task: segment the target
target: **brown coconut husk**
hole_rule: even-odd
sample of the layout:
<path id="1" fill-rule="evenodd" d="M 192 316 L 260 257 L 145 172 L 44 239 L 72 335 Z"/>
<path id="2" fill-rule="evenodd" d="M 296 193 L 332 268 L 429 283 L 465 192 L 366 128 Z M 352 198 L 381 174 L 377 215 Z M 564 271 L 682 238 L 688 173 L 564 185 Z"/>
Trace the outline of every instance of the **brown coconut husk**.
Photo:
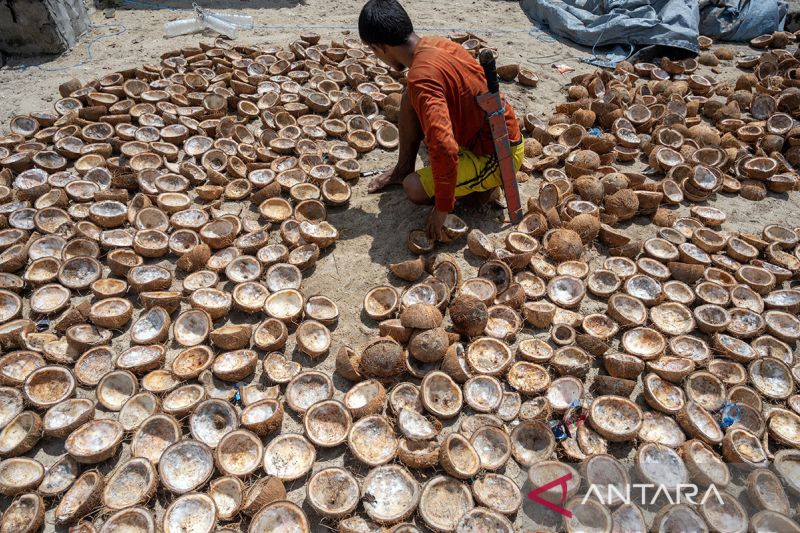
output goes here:
<path id="1" fill-rule="evenodd" d="M 440 327 L 427 330 L 421 330 L 414 333 L 409 341 L 408 348 L 409 353 L 417 360 L 427 363 L 434 363 L 440 361 L 444 356 L 449 345 L 449 338 L 446 331 Z"/>
<path id="2" fill-rule="evenodd" d="M 155 468 L 147 458 L 133 458 L 116 469 L 107 479 L 102 498 L 104 504 L 107 508 L 118 510 L 131 505 L 146 504 L 155 493 L 158 486 L 158 476 Z M 126 483 L 134 480 L 144 483 L 144 487 L 139 486 L 132 490 L 126 490 Z M 120 492 L 127 492 L 123 496 Z M 134 496 L 138 498 L 134 502 Z"/>
<path id="3" fill-rule="evenodd" d="M 442 362 L 441 370 L 454 380 L 460 383 L 467 381 L 470 377 L 465 358 L 464 346 L 460 343 L 452 343 L 448 349 Z"/>
<path id="4" fill-rule="evenodd" d="M 754 180 L 746 180 L 742 182 L 741 189 L 739 193 L 745 199 L 753 201 L 761 201 L 765 199 L 767 194 L 766 187 L 763 182 Z"/>
<path id="5" fill-rule="evenodd" d="M 693 481 L 704 487 L 708 486 L 713 483 L 718 487 L 723 488 L 730 482 L 730 472 L 727 466 L 722 459 L 709 445 L 698 439 L 692 439 L 687 441 L 680 447 L 679 452 L 690 474 Z"/>
<path id="6" fill-rule="evenodd" d="M 548 328 L 552 323 L 557 309 L 555 305 L 548 301 L 540 301 L 538 302 L 529 302 L 523 305 L 523 315 L 526 321 L 536 328 Z"/>
<path id="7" fill-rule="evenodd" d="M 610 348 L 610 345 L 606 342 L 594 336 L 586 334 L 577 334 L 575 340 L 577 345 L 592 355 L 596 356 L 600 356 L 607 352 Z"/>
<path id="8" fill-rule="evenodd" d="M 397 454 L 399 460 L 408 467 L 414 469 L 425 469 L 434 467 L 439 462 L 440 448 L 439 444 L 434 441 L 413 441 L 406 439 L 402 439 L 398 445 Z"/>
<path id="9" fill-rule="evenodd" d="M 61 524 L 70 524 L 75 522 L 82 518 L 97 507 L 100 503 L 103 489 L 105 484 L 103 476 L 96 470 L 91 470 L 86 472 L 77 479 L 66 493 L 61 498 L 55 512 L 55 521 Z"/>
<path id="10" fill-rule="evenodd" d="M 619 221 L 629 220 L 635 216 L 639 208 L 639 200 L 635 192 L 630 189 L 622 189 L 605 197 L 604 206 L 606 212 L 611 215 L 616 216 Z"/>
<path id="11" fill-rule="evenodd" d="M 678 212 L 668 209 L 659 207 L 655 212 L 652 217 L 652 221 L 656 226 L 665 227 L 671 227 L 674 223 L 679 217 Z"/>
<path id="12" fill-rule="evenodd" d="M 745 429 L 739 428 L 734 428 L 726 433 L 722 441 L 722 455 L 725 460 L 730 463 L 736 465 L 741 469 L 748 470 L 755 468 L 768 466 L 767 453 L 760 444 L 758 437 Z"/>
<path id="13" fill-rule="evenodd" d="M 790 504 L 785 491 L 778 476 L 768 469 L 757 469 L 748 474 L 746 485 L 748 495 L 750 499 L 758 508 L 767 509 L 785 514 L 789 514 Z"/>
<path id="14" fill-rule="evenodd" d="M 572 230 L 563 228 L 554 230 L 547 234 L 544 239 L 544 247 L 547 255 L 556 261 L 561 262 L 580 259 L 583 253 L 583 243 L 579 234 Z"/>
<path id="15" fill-rule="evenodd" d="M 83 87 L 83 85 L 81 81 L 75 78 L 66 81 L 59 85 L 58 89 L 61 96 L 66 98 L 72 93 Z"/>
<path id="16" fill-rule="evenodd" d="M 608 251 L 610 255 L 615 256 L 627 257 L 633 259 L 634 259 L 641 253 L 643 246 L 643 241 L 639 240 L 632 240 L 624 245 L 617 247 L 610 247 Z"/>
<path id="17" fill-rule="evenodd" d="M 594 176 L 581 176 L 575 180 L 573 187 L 575 191 L 582 199 L 593 203 L 597 205 L 601 205 L 605 195 L 605 190 L 602 182 Z"/>
<path id="18" fill-rule="evenodd" d="M 482 334 L 488 320 L 488 314 L 486 305 L 475 297 L 467 295 L 460 295 L 450 304 L 449 311 L 451 320 L 456 331 L 470 337 L 474 337 Z"/>
<path id="19" fill-rule="evenodd" d="M 210 332 L 210 339 L 213 344 L 223 350 L 236 350 L 248 347 L 252 333 L 252 325 L 247 324 L 239 325 L 234 324 L 220 327 L 215 329 Z"/>
<path id="20" fill-rule="evenodd" d="M 88 318 L 91 308 L 91 303 L 88 299 L 78 304 L 72 306 L 66 310 L 53 321 L 51 322 L 51 326 L 55 331 L 63 333 L 72 326 L 86 322 Z"/>
<path id="21" fill-rule="evenodd" d="M 628 243 L 632 240 L 626 234 L 619 230 L 612 227 L 609 224 L 603 223 L 601 217 L 601 226 L 599 234 L 600 241 L 610 247 L 618 247 Z"/>
<path id="22" fill-rule="evenodd" d="M 635 379 L 645 371 L 645 363 L 637 357 L 626 353 L 613 353 L 604 356 L 603 361 L 604 368 L 611 376 L 623 379 Z"/>
<path id="23" fill-rule="evenodd" d="M 599 395 L 611 395 L 616 396 L 629 397 L 635 388 L 637 383 L 635 380 L 630 380 L 604 375 L 596 375 L 593 388 Z"/>
<path id="24" fill-rule="evenodd" d="M 552 412 L 552 407 L 546 396 L 539 396 L 523 403 L 520 408 L 519 415 L 519 419 L 524 422 L 537 420 L 540 421 L 546 421 L 550 419 Z"/>
<path id="25" fill-rule="evenodd" d="M 9 350 L 17 348 L 25 348 L 25 337 L 29 334 L 34 332 L 36 328 L 36 324 L 31 320 L 27 319 L 16 319 L 3 325 L 3 329 L 0 333 L 0 346 Z M 86 312 L 86 316 L 76 312 L 76 315 L 81 316 L 79 323 L 84 322 L 91 305 L 89 300 L 83 302 Z M 51 325 L 55 329 L 55 320 Z M 67 329 L 68 326 L 62 330 L 56 329 L 62 332 Z M 67 310 L 75 308 L 72 307 Z"/>
<path id="26" fill-rule="evenodd" d="M 480 468 L 481 464 L 480 457 L 470 442 L 464 437 L 458 433 L 451 433 L 443 442 L 440 447 L 439 462 L 443 469 L 451 476 L 460 479 L 468 479 L 475 475 Z"/>
<path id="27" fill-rule="evenodd" d="M 347 346 L 342 346 L 337 353 L 335 361 L 335 368 L 337 373 L 346 379 L 356 382 L 363 379 L 361 375 L 357 370 L 360 363 L 360 355 Z"/>
<path id="28" fill-rule="evenodd" d="M 499 78 L 504 81 L 513 81 L 517 76 L 519 72 L 520 68 L 519 64 L 514 63 L 512 64 L 501 65 L 497 67 L 496 71 Z"/>
<path id="29" fill-rule="evenodd" d="M 435 306 L 428 304 L 413 304 L 404 309 L 400 315 L 400 319 L 402 326 L 415 329 L 430 329 L 439 327 L 443 320 L 442 313 Z"/>
<path id="30" fill-rule="evenodd" d="M 151 291 L 140 293 L 139 297 L 142 304 L 145 309 L 150 309 L 156 306 L 161 307 L 171 314 L 177 310 L 181 302 L 181 294 L 176 291 Z"/>
<path id="31" fill-rule="evenodd" d="M 586 128 L 589 128 L 593 126 L 596 120 L 596 113 L 593 111 L 585 109 L 577 109 L 572 115 L 572 119 L 575 124 L 578 124 Z"/>
<path id="32" fill-rule="evenodd" d="M 241 505 L 241 511 L 249 516 L 253 516 L 271 502 L 286 499 L 286 494 L 285 487 L 280 479 L 272 476 L 267 476 L 257 480 L 246 492 Z"/>
<path id="33" fill-rule="evenodd" d="M 42 419 L 38 414 L 32 411 L 24 411 L 11 420 L 5 429 L 14 433 L 20 432 L 24 432 L 26 435 L 12 446 L 3 446 L 7 449 L 2 450 L 5 457 L 12 457 L 24 454 L 31 450 L 37 443 L 40 439 L 42 435 Z M 4 431 L 0 435 L 3 435 Z"/>
<path id="34" fill-rule="evenodd" d="M 669 262 L 667 265 L 671 272 L 672 278 L 676 280 L 681 281 L 688 284 L 692 284 L 703 276 L 704 270 L 703 265 L 697 264 L 692 264 L 680 262 Z"/>
<path id="35" fill-rule="evenodd" d="M 656 191 L 639 190 L 634 191 L 638 201 L 639 206 L 638 211 L 639 214 L 651 214 L 656 212 L 660 205 L 663 199 L 663 193 Z"/>
<path id="36" fill-rule="evenodd" d="M 519 231 L 529 234 L 534 237 L 539 238 L 545 234 L 549 227 L 547 219 L 543 213 L 536 211 L 531 211 L 531 201 L 534 199 L 529 199 L 529 212 L 520 222 L 517 227 Z"/>
<path id="37" fill-rule="evenodd" d="M 243 421 L 242 426 L 252 431 L 258 435 L 263 437 L 274 431 L 279 430 L 282 424 L 284 413 L 284 409 L 282 403 L 276 400 L 265 399 L 250 405 L 245 408 L 242 419 Z M 274 411 L 269 417 L 250 423 L 247 422 L 247 411 L 251 409 L 257 410 L 271 403 L 274 407 Z"/>
<path id="38" fill-rule="evenodd" d="M 405 360 L 403 348 L 395 340 L 388 338 L 380 338 L 368 344 L 363 351 L 358 366 L 358 373 L 365 377 L 381 380 L 392 380 L 404 372 L 405 368 Z"/>
<path id="39" fill-rule="evenodd" d="M 359 419 L 369 415 L 378 414 L 382 411 L 386 403 L 387 396 L 385 387 L 377 380 L 369 380 L 360 383 L 351 388 L 345 396 L 344 402 L 350 411 L 354 419 Z M 366 390 L 370 394 L 369 399 L 358 407 L 354 406 L 351 398 L 366 394 L 361 390 Z"/>
<path id="40" fill-rule="evenodd" d="M 0 530 L 18 533 L 31 533 L 35 531 L 39 531 L 43 524 L 45 515 L 45 504 L 41 496 L 37 494 L 28 493 L 23 495 L 11 502 L 0 520 Z"/>
<path id="41" fill-rule="evenodd" d="M 505 305 L 517 310 L 525 303 L 526 295 L 523 287 L 518 283 L 512 283 L 506 290 L 497 296 L 496 303 Z"/>
<path id="42" fill-rule="evenodd" d="M 526 138 L 524 142 L 524 147 L 525 157 L 532 158 L 540 156 L 542 153 L 542 144 L 537 140 L 533 138 Z"/>
<path id="43" fill-rule="evenodd" d="M 628 189 L 630 186 L 630 181 L 626 175 L 618 172 L 614 172 L 606 175 L 601 178 L 601 183 L 603 184 L 605 195 L 612 195 L 621 190 Z"/>
<path id="44" fill-rule="evenodd" d="M 405 281 L 413 282 L 418 280 L 424 273 L 424 262 L 423 258 L 419 257 L 418 258 L 401 262 L 399 263 L 391 264 L 389 267 L 393 274 L 399 278 Z"/>
<path id="45" fill-rule="evenodd" d="M 490 239 L 479 230 L 473 228 L 467 235 L 467 244 L 468 248 L 472 254 L 478 257 L 487 258 L 491 255 L 494 250 L 494 246 L 491 242 Z"/>
<path id="46" fill-rule="evenodd" d="M 579 235 L 581 240 L 584 245 L 587 245 L 596 239 L 599 233 L 600 227 L 600 221 L 598 217 L 587 213 L 578 215 L 568 222 L 566 227 Z"/>
<path id="47" fill-rule="evenodd" d="M 196 245 L 188 252 L 179 258 L 176 263 L 177 268 L 186 272 L 194 272 L 205 267 L 207 262 L 211 256 L 211 249 L 206 243 L 201 243 Z"/>
<path id="48" fill-rule="evenodd" d="M 404 327 L 401 323 L 400 319 L 388 319 L 380 322 L 379 325 L 379 335 L 382 337 L 390 337 L 392 338 L 401 344 L 406 344 L 409 340 L 414 329 Z"/>

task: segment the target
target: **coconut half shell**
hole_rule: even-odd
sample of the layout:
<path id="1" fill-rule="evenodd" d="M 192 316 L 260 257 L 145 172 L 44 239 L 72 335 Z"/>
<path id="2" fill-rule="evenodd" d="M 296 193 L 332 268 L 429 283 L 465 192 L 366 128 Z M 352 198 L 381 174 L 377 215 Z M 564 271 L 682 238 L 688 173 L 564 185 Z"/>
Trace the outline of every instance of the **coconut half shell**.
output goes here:
<path id="1" fill-rule="evenodd" d="M 143 458 L 134 458 L 119 466 L 109 477 L 103 489 L 102 498 L 103 504 L 110 509 L 117 510 L 136 505 L 145 504 L 154 494 L 158 484 L 157 474 L 154 466 L 147 460 Z"/>
<path id="2" fill-rule="evenodd" d="M 468 511 L 474 507 L 474 501 L 468 487 L 464 484 L 453 478 L 446 476 L 438 476 L 427 481 L 422 490 L 420 498 L 419 513 L 426 525 L 436 531 L 454 531 L 461 517 Z"/>
<path id="3" fill-rule="evenodd" d="M 162 483 L 167 489 L 176 494 L 183 494 L 193 491 L 205 484 L 212 475 L 214 468 L 213 454 L 210 448 L 201 442 L 190 439 L 186 439 L 175 443 L 167 447 L 164 451 L 159 462 L 159 475 Z"/>
<path id="4" fill-rule="evenodd" d="M 69 524 L 77 521 L 85 516 L 101 503 L 101 496 L 104 485 L 104 478 L 97 470 L 90 470 L 81 475 L 72 485 L 61 498 L 55 512 L 55 518 L 58 523 L 63 524 Z"/>
<path id="5" fill-rule="evenodd" d="M 380 524 L 392 524 L 401 521 L 409 516 L 415 511 L 420 500 L 420 491 L 419 484 L 407 470 L 401 466 L 392 465 L 378 467 L 370 471 L 362 483 L 362 497 L 365 501 L 365 510 L 371 519 Z"/>
<path id="6" fill-rule="evenodd" d="M 162 530 L 166 533 L 176 533 L 190 529 L 199 533 L 210 533 L 216 525 L 217 519 L 217 510 L 213 500 L 206 494 L 187 494 L 179 497 L 167 508 L 162 521 Z"/>
<path id="7" fill-rule="evenodd" d="M 0 521 L 0 531 L 4 531 L 24 533 L 31 533 L 40 529 L 44 522 L 45 504 L 41 496 L 34 494 L 24 494 L 13 501 L 4 512 Z"/>
<path id="8" fill-rule="evenodd" d="M 98 419 L 87 422 L 72 432 L 65 442 L 65 450 L 80 463 L 97 463 L 105 460 L 114 455 L 124 436 L 124 428 L 114 419 Z"/>
<path id="9" fill-rule="evenodd" d="M 292 434 L 284 434 L 272 440 L 265 449 L 263 463 L 264 470 L 270 475 L 284 481 L 291 481 L 304 476 L 310 471 L 316 457 L 316 451 L 313 445 L 302 435 Z"/>
<path id="10" fill-rule="evenodd" d="M 358 482 L 351 474 L 343 469 L 334 467 L 321 470 L 314 475 L 309 481 L 307 490 L 309 503 L 316 512 L 325 517 L 336 518 L 346 516 L 353 512 L 359 503 L 360 495 Z"/>

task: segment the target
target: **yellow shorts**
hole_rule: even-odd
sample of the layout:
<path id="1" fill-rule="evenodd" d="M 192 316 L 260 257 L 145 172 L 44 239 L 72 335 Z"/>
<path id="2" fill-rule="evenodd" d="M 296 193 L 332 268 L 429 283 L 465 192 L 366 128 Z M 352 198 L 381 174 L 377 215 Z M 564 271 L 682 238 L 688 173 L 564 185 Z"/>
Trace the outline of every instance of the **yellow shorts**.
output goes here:
<path id="1" fill-rule="evenodd" d="M 460 148 L 458 155 L 457 186 L 455 192 L 456 198 L 465 196 L 472 193 L 486 191 L 502 185 L 501 172 L 494 155 L 490 156 L 479 156 L 464 148 Z M 415 172 L 420 176 L 420 181 L 427 195 L 433 197 L 435 191 L 432 168 L 425 167 Z M 519 143 L 511 146 L 514 167 L 515 171 L 519 170 L 524 157 L 524 143 L 522 138 Z"/>

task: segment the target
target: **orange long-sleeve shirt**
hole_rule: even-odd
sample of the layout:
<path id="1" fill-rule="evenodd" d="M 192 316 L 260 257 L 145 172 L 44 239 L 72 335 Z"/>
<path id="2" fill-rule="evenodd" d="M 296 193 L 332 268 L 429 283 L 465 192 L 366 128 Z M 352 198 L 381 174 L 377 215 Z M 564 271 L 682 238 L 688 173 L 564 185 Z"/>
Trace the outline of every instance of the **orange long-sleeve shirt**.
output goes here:
<path id="1" fill-rule="evenodd" d="M 478 155 L 493 155 L 495 150 L 489 125 L 484 112 L 477 104 L 476 97 L 488 89 L 482 66 L 461 45 L 450 40 L 436 37 L 423 37 L 417 45 L 407 76 L 407 84 L 411 103 L 420 121 L 425 137 L 434 178 L 436 209 L 447 212 L 454 208 L 459 146 L 467 149 Z M 505 118 L 511 142 L 520 141 L 521 135 L 511 104 L 505 103 Z"/>

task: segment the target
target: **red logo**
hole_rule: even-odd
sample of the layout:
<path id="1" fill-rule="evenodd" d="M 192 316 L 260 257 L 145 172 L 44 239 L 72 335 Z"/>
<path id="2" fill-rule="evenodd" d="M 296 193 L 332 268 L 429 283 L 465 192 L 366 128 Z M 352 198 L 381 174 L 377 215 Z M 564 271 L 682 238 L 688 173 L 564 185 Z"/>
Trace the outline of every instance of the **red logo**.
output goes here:
<path id="1" fill-rule="evenodd" d="M 535 489 L 528 493 L 528 498 L 552 511 L 556 512 L 568 518 L 572 517 L 572 512 L 563 507 L 566 501 L 568 491 L 566 483 L 572 479 L 572 472 L 565 475 Z M 540 493 L 547 491 L 556 486 L 561 486 L 561 492 L 560 505 L 557 505 L 539 496 Z"/>

